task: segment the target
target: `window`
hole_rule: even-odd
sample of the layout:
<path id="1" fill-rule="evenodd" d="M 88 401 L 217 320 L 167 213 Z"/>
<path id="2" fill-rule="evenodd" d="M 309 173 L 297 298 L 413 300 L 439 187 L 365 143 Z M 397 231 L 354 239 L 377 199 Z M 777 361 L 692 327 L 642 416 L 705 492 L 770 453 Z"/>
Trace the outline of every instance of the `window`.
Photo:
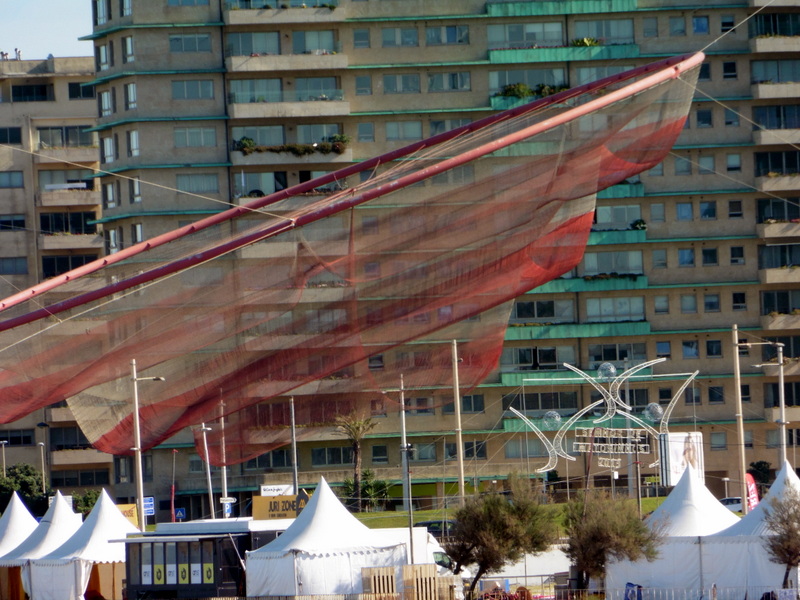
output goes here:
<path id="1" fill-rule="evenodd" d="M 68 96 L 70 100 L 81 99 L 90 99 L 95 97 L 95 88 L 91 85 L 86 85 L 76 82 L 70 82 L 68 85 Z"/>
<path id="2" fill-rule="evenodd" d="M 205 6 L 209 5 L 209 0 L 168 0 L 168 6 Z"/>
<path id="3" fill-rule="evenodd" d="M 280 54 L 280 40 L 278 31 L 272 32 L 251 32 L 229 33 L 227 37 L 226 51 L 232 56 L 247 56 L 276 55 Z"/>
<path id="4" fill-rule="evenodd" d="M 372 95 L 372 77 L 369 75 L 360 75 L 355 78 L 356 95 Z"/>
<path id="5" fill-rule="evenodd" d="M 105 91 L 101 92 L 98 96 L 99 112 L 101 117 L 108 116 L 112 115 L 115 109 L 113 99 L 113 90 L 109 91 Z"/>
<path id="6" fill-rule="evenodd" d="M 54 101 L 55 97 L 53 84 L 30 84 L 26 85 L 12 85 L 11 92 L 12 102 L 39 102 Z"/>
<path id="7" fill-rule="evenodd" d="M 122 46 L 122 59 L 123 63 L 129 63 L 134 62 L 135 58 L 134 49 L 134 41 L 132 36 L 127 36 L 122 38 L 121 42 Z"/>
<path id="8" fill-rule="evenodd" d="M 722 15 L 720 18 L 720 32 L 725 33 L 734 29 L 735 23 L 735 19 L 734 15 Z"/>
<path id="9" fill-rule="evenodd" d="M 696 340 L 684 340 L 682 343 L 682 355 L 684 359 L 699 359 L 699 342 Z"/>
<path id="10" fill-rule="evenodd" d="M 96 46 L 95 49 L 95 62 L 97 71 L 103 71 L 108 69 L 113 66 L 113 45 L 110 43 Z"/>
<path id="11" fill-rule="evenodd" d="M 656 341 L 656 358 L 671 358 L 671 345 L 670 341 Z"/>
<path id="12" fill-rule="evenodd" d="M 718 312 L 721 310 L 720 303 L 720 299 L 719 294 L 704 294 L 704 312 Z"/>
<path id="13" fill-rule="evenodd" d="M 577 392 L 533 392 L 527 391 L 523 393 L 515 393 L 504 396 L 502 400 L 503 410 L 507 411 L 510 407 L 527 414 L 534 414 L 538 412 L 550 410 L 575 410 L 578 406 Z"/>
<path id="14" fill-rule="evenodd" d="M 36 128 L 39 140 L 39 144 L 41 148 L 54 147 L 86 147 L 96 145 L 95 134 L 84 130 L 91 128 L 88 124 L 80 126 L 48 127 Z M 7 140 L 3 129 L 0 129 L 0 142 L 7 143 L 21 143 L 15 139 L 19 132 L 19 128 L 8 128 Z M 18 129 L 15 136 L 14 129 Z"/>
<path id="15" fill-rule="evenodd" d="M 0 431 L 0 441 L 6 441 L 9 446 L 32 446 L 34 443 L 34 429 L 5 429 Z"/>
<path id="16" fill-rule="evenodd" d="M 775 60 L 755 60 L 751 61 L 751 83 L 788 83 L 797 82 L 800 77 L 800 70 L 797 69 L 800 62 L 796 59 L 777 59 Z"/>
<path id="17" fill-rule="evenodd" d="M 336 51 L 336 47 L 335 38 L 333 30 L 310 30 L 306 31 L 294 31 L 292 34 L 292 54 L 314 54 L 321 55 L 330 54 Z"/>
<path id="18" fill-rule="evenodd" d="M 131 244 L 137 244 L 143 241 L 144 237 L 143 236 L 143 225 L 140 223 L 136 223 L 131 225 Z"/>
<path id="19" fill-rule="evenodd" d="M 692 19 L 693 35 L 706 35 L 710 33 L 709 20 L 709 16 L 693 16 Z"/>
<path id="20" fill-rule="evenodd" d="M 516 301 L 512 311 L 511 322 L 572 322 L 574 318 L 573 300 L 541 300 L 539 301 Z"/>
<path id="21" fill-rule="evenodd" d="M 385 367 L 384 357 L 383 354 L 377 354 L 369 356 L 368 361 L 368 367 L 370 371 L 382 371 Z"/>
<path id="22" fill-rule="evenodd" d="M 116 186 L 114 183 L 105 183 L 102 187 L 102 196 L 103 204 L 104 208 L 111 208 L 116 207 L 117 203 Z"/>
<path id="23" fill-rule="evenodd" d="M 130 16 L 132 13 L 132 4 L 133 0 L 120 0 L 120 16 Z"/>
<path id="24" fill-rule="evenodd" d="M 689 158 L 684 157 L 676 156 L 674 162 L 675 175 L 691 175 L 692 171 L 692 164 Z"/>
<path id="25" fill-rule="evenodd" d="M 172 98 L 178 100 L 213 99 L 214 95 L 213 90 L 213 80 L 181 80 L 172 82 Z"/>
<path id="26" fill-rule="evenodd" d="M 734 80 L 738 78 L 737 69 L 737 63 L 734 61 L 727 61 L 722 63 L 723 69 L 723 79 L 727 79 Z"/>
<path id="27" fill-rule="evenodd" d="M 98 255 L 51 255 L 42 257 L 42 272 L 41 274 L 43 278 L 49 278 L 54 277 L 89 263 L 98 258 Z"/>
<path id="28" fill-rule="evenodd" d="M 681 312 L 685 314 L 691 314 L 697 312 L 697 303 L 696 296 L 692 294 L 685 294 L 680 296 Z"/>
<path id="29" fill-rule="evenodd" d="M 698 128 L 709 128 L 713 126 L 713 114 L 711 109 L 698 109 L 696 112 L 696 122 Z"/>
<path id="30" fill-rule="evenodd" d="M 216 134 L 216 129 L 212 127 L 176 127 L 173 132 L 174 143 L 176 148 L 193 147 L 213 147 L 217 145 Z"/>
<path id="31" fill-rule="evenodd" d="M 249 460 L 245 462 L 243 466 L 244 470 L 259 470 L 292 467 L 291 456 L 291 452 L 287 449 L 276 449 Z"/>
<path id="32" fill-rule="evenodd" d="M 136 178 L 129 179 L 128 183 L 129 187 L 129 203 L 137 203 L 142 201 L 141 190 L 141 183 L 139 177 L 134 177 Z"/>
<path id="33" fill-rule="evenodd" d="M 548 457 L 548 451 L 544 445 L 540 440 L 528 438 L 527 440 L 523 439 L 508 440 L 505 444 L 504 449 L 504 454 L 506 459 L 532 458 L 537 457 Z"/>
<path id="34" fill-rule="evenodd" d="M 192 193 L 214 193 L 219 192 L 218 175 L 210 173 L 206 174 L 201 173 L 199 174 L 176 174 L 176 188 L 180 191 Z"/>
<path id="35" fill-rule="evenodd" d="M 656 314 L 669 314 L 669 297 L 665 295 L 658 295 L 654 297 L 654 310 Z"/>
<path id="36" fill-rule="evenodd" d="M 648 38 L 653 38 L 658 37 L 658 21 L 657 17 L 646 17 L 642 19 L 643 25 L 643 37 Z"/>
<path id="37" fill-rule="evenodd" d="M 667 258 L 667 253 L 666 249 L 657 249 L 652 251 L 652 269 L 664 269 L 668 267 Z"/>
<path id="38" fill-rule="evenodd" d="M 418 461 L 436 461 L 436 443 L 417 443 L 415 444 L 410 444 L 409 460 L 417 462 Z"/>
<path id="39" fill-rule="evenodd" d="M 199 455 L 194 453 L 189 456 L 188 465 L 188 473 L 206 473 L 206 464 Z M 212 473 L 219 472 L 220 468 L 214 465 L 210 465 Z"/>
<path id="40" fill-rule="evenodd" d="M 716 248 L 703 248 L 701 252 L 702 256 L 702 262 L 703 266 L 714 266 L 718 265 L 718 252 Z"/>
<path id="41" fill-rule="evenodd" d="M 456 45 L 469 44 L 469 27 L 465 25 L 453 25 L 449 26 L 426 27 L 426 45 Z"/>
<path id="42" fill-rule="evenodd" d="M 695 254 L 693 248 L 682 248 L 678 250 L 678 263 L 680 267 L 695 267 Z"/>
<path id="43" fill-rule="evenodd" d="M 428 92 L 461 91 L 469 91 L 471 86 L 470 79 L 470 72 L 453 72 L 451 73 L 433 73 L 428 75 Z"/>
<path id="44" fill-rule="evenodd" d="M 698 78 L 699 81 L 711 81 L 711 72 L 709 63 L 703 63 L 700 67 Z"/>
<path id="45" fill-rule="evenodd" d="M 693 387 L 689 387 L 684 392 L 684 396 L 685 404 L 690 405 L 699 405 L 701 402 L 701 395 L 700 390 Z"/>
<path id="46" fill-rule="evenodd" d="M 500 367 L 502 372 L 517 371 L 544 370 L 555 370 L 563 368 L 563 362 L 573 363 L 575 358 L 574 348 L 570 346 L 543 346 L 541 347 L 516 347 L 503 349 L 500 362 Z"/>
<path id="47" fill-rule="evenodd" d="M 540 84 L 544 84 L 554 87 L 559 87 L 567 85 L 566 71 L 562 68 L 552 68 L 550 69 L 538 68 L 536 69 L 515 69 L 489 72 L 489 94 L 495 94 L 501 92 L 504 87 L 509 84 L 524 83 L 535 90 Z"/>
<path id="48" fill-rule="evenodd" d="M 0 127 L 0 143 L 5 144 L 21 144 L 21 127 Z M 63 128 L 55 128 L 60 132 Z M 38 132 L 42 132 L 42 128 L 39 128 Z M 60 146 L 64 144 L 57 144 Z M 41 139 L 41 133 L 40 135 L 40 141 Z"/>
<path id="49" fill-rule="evenodd" d="M 386 445 L 372 445 L 372 464 L 384 464 L 388 463 L 388 450 Z"/>
<path id="50" fill-rule="evenodd" d="M 421 121 L 397 121 L 386 123 L 386 141 L 411 140 L 417 140 L 422 139 L 422 125 Z"/>
<path id="51" fill-rule="evenodd" d="M 796 198 L 762 198 L 757 200 L 757 223 L 763 223 L 769 219 L 773 219 L 777 221 L 791 221 L 795 222 L 800 220 L 800 199 Z"/>
<path id="52" fill-rule="evenodd" d="M 69 427 L 51 427 L 49 430 L 50 447 L 51 451 L 83 449 L 91 448 L 91 445 L 79 427 L 75 426 Z"/>
<path id="53" fill-rule="evenodd" d="M 418 32 L 416 28 L 401 28 L 386 28 L 382 29 L 382 43 L 383 47 L 418 46 Z"/>
<path id="54" fill-rule="evenodd" d="M 601 298 L 588 298 L 586 301 L 586 317 L 589 322 L 608 322 L 631 321 L 639 321 L 644 320 L 645 316 L 644 309 L 644 297 L 605 297 Z"/>
<path id="55" fill-rule="evenodd" d="M 607 252 L 587 252 L 584 256 L 584 275 L 595 275 L 603 273 L 624 273 L 639 274 L 643 273 L 642 258 L 642 251 L 611 251 Z"/>
<path id="56" fill-rule="evenodd" d="M 742 292 L 732 292 L 732 310 L 737 311 L 743 311 L 747 310 L 746 293 Z"/>
<path id="57" fill-rule="evenodd" d="M 602 20 L 582 21 L 576 21 L 574 25 L 574 37 L 579 38 L 594 38 L 599 40 L 603 40 L 607 44 L 629 44 L 634 42 L 634 31 L 632 19 L 600 19 Z"/>
<path id="58" fill-rule="evenodd" d="M 93 17 L 93 21 L 96 26 L 105 24 L 111 17 L 111 0 L 93 0 L 92 5 Z"/>
<path id="59" fill-rule="evenodd" d="M 5 231 L 24 231 L 26 227 L 25 215 L 0 215 L 0 232 Z"/>
<path id="60" fill-rule="evenodd" d="M 693 220 L 693 204 L 690 202 L 680 202 L 676 204 L 676 219 L 679 221 L 689 221 Z"/>
<path id="61" fill-rule="evenodd" d="M 610 229 L 627 230 L 634 221 L 641 219 L 641 209 L 639 205 L 623 205 L 619 206 L 597 206 L 595 209 L 595 223 L 599 228 L 606 229 Z"/>
<path id="62" fill-rule="evenodd" d="M 712 220 L 717 218 L 717 208 L 716 201 L 700 201 L 700 218 L 703 220 Z"/>
<path id="63" fill-rule="evenodd" d="M 40 214 L 40 231 L 45 234 L 67 233 L 74 234 L 92 234 L 96 232 L 96 225 L 89 225 L 89 222 L 94 220 L 96 216 L 94 212 L 74 212 L 66 213 L 60 212 L 58 213 L 44 213 Z"/>
<path id="64" fill-rule="evenodd" d="M 135 157 L 140 155 L 139 137 L 138 130 L 131 130 L 126 132 L 127 148 L 128 149 L 127 153 L 129 157 Z"/>
<path id="65" fill-rule="evenodd" d="M 284 132 L 283 126 L 279 125 L 271 126 L 259 126 L 237 127 L 232 127 L 232 139 L 239 140 L 244 137 L 251 138 L 257 145 L 270 146 L 281 145 L 285 143 Z M 202 128 L 201 138 L 204 144 L 209 141 L 210 137 L 205 133 L 205 128 Z M 187 142 L 198 134 L 187 131 Z"/>
<path id="66" fill-rule="evenodd" d="M 706 340 L 706 356 L 709 358 L 722 358 L 722 342 L 719 340 Z"/>
<path id="67" fill-rule="evenodd" d="M 726 157 L 726 167 L 728 172 L 741 172 L 741 154 L 728 154 Z"/>
<path id="68" fill-rule="evenodd" d="M 751 430 L 746 430 L 742 433 L 744 433 L 744 447 L 747 448 L 753 448 L 753 431 Z"/>
<path id="69" fill-rule="evenodd" d="M 114 139 L 113 137 L 107 137 L 101 139 L 101 163 L 106 164 L 113 162 L 116 158 L 116 153 Z"/>
<path id="70" fill-rule="evenodd" d="M 352 448 L 348 447 L 333 447 L 331 448 L 312 448 L 312 466 L 317 467 L 322 466 L 345 465 L 349 465 L 353 464 L 353 459 Z"/>
<path id="71" fill-rule="evenodd" d="M 502 24 L 498 25 L 488 25 L 487 29 L 488 45 L 489 50 L 515 48 L 529 48 L 535 46 L 558 46 L 564 44 L 563 24 L 557 21 L 548 22 Z"/>
<path id="72" fill-rule="evenodd" d="M 28 274 L 27 260 L 26 257 L 0 257 L 0 274 L 7 275 L 24 274 Z"/>
<path id="73" fill-rule="evenodd" d="M 487 458 L 486 445 L 486 441 L 468 441 L 464 443 L 464 459 L 477 459 L 484 460 Z"/>
<path id="74" fill-rule="evenodd" d="M 686 35 L 686 27 L 685 18 L 681 16 L 670 16 L 669 19 L 669 26 L 670 36 L 682 36 Z"/>
<path id="75" fill-rule="evenodd" d="M 110 480 L 108 469 L 86 469 L 82 470 L 55 470 L 51 471 L 50 481 L 52 487 L 99 486 L 104 485 L 108 485 Z"/>
<path id="76" fill-rule="evenodd" d="M 420 78 L 418 74 L 397 74 L 395 75 L 383 75 L 383 81 L 384 93 L 388 94 L 411 93 L 420 93 Z"/>
<path id="77" fill-rule="evenodd" d="M 357 140 L 360 142 L 374 142 L 374 123 L 370 122 L 359 122 L 357 128 Z"/>
<path id="78" fill-rule="evenodd" d="M 414 416 L 423 415 L 428 415 L 433 414 L 433 407 L 432 398 L 428 397 L 415 397 L 411 398 L 407 398 L 405 402 L 407 409 L 407 414 Z M 415 362 L 417 359 L 416 352 L 415 354 Z"/>
<path id="79" fill-rule="evenodd" d="M 211 35 L 207 34 L 188 34 L 170 35 L 169 40 L 170 52 L 175 53 L 198 52 L 211 52 Z"/>
<path id="80" fill-rule="evenodd" d="M 710 432 L 710 450 L 727 450 L 727 441 L 726 432 Z"/>
<path id="81" fill-rule="evenodd" d="M 720 386 L 708 386 L 708 404 L 717 404 L 724 403 L 724 387 Z"/>
<path id="82" fill-rule="evenodd" d="M 711 156 L 700 156 L 698 159 L 698 174 L 713 174 L 715 171 L 715 159 L 713 155 Z M 702 215 L 702 209 L 701 212 L 701 218 L 703 218 Z"/>
<path id="83" fill-rule="evenodd" d="M 664 172 L 664 166 L 663 162 L 657 164 L 648 171 L 648 175 L 654 177 L 659 176 L 663 176 Z"/>
<path id="84" fill-rule="evenodd" d="M 737 218 L 743 218 L 743 206 L 741 200 L 730 200 L 728 203 L 728 217 L 732 219 Z"/>
<path id="85" fill-rule="evenodd" d="M 124 102 L 125 110 L 129 110 L 137 108 L 137 92 L 136 83 L 130 83 L 124 85 Z"/>
<path id="86" fill-rule="evenodd" d="M 732 246 L 730 249 L 730 265 L 741 265 L 745 264 L 744 247 L 738 246 Z"/>
<path id="87" fill-rule="evenodd" d="M 473 394 L 471 395 L 464 395 L 461 399 L 461 413 L 480 413 L 484 412 L 484 396 L 481 394 Z M 450 402 L 442 406 L 442 414 L 454 414 L 454 402 Z"/>
<path id="88" fill-rule="evenodd" d="M 603 362 L 611 362 L 616 363 L 616 366 L 622 366 L 625 360 L 632 361 L 643 361 L 647 359 L 646 350 L 646 344 L 642 343 L 620 343 L 618 344 L 590 344 L 588 347 L 588 356 L 590 363 L 590 368 L 594 369 Z"/>
<path id="89" fill-rule="evenodd" d="M 659 404 L 669 404 L 672 399 L 672 388 L 659 388 L 658 391 Z"/>
<path id="90" fill-rule="evenodd" d="M 370 48 L 370 29 L 355 29 L 353 32 L 353 45 L 355 49 L 361 49 Z"/>
<path id="91" fill-rule="evenodd" d="M 650 216 L 652 222 L 665 222 L 665 207 L 663 203 L 652 203 L 650 209 Z"/>
<path id="92" fill-rule="evenodd" d="M 740 124 L 740 120 L 738 112 L 734 110 L 728 108 L 724 108 L 724 125 L 727 127 L 738 127 Z"/>

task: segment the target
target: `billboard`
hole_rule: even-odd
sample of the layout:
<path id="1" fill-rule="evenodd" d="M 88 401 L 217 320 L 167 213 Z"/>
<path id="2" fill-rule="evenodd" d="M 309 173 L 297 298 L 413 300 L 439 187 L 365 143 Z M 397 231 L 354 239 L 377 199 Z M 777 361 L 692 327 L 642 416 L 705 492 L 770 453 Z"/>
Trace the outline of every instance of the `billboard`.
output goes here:
<path id="1" fill-rule="evenodd" d="M 680 433 L 668 433 L 659 435 L 659 446 L 661 477 L 662 484 L 668 486 L 676 485 L 687 466 L 691 464 L 698 479 L 704 484 L 704 461 L 702 432 L 682 432 Z"/>

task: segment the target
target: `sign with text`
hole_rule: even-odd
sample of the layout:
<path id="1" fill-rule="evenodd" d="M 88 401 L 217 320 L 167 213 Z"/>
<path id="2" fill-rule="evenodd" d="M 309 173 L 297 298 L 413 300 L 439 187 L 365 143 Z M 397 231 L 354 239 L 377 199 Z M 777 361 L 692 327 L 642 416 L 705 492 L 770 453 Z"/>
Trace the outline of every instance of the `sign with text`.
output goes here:
<path id="1" fill-rule="evenodd" d="M 134 525 L 138 528 L 139 527 L 137 511 L 137 507 L 136 504 L 118 504 L 117 507 L 128 520 Z"/>
<path id="2" fill-rule="evenodd" d="M 668 486 L 676 485 L 687 466 L 691 465 L 694 472 L 700 481 L 704 483 L 704 467 L 703 440 L 701 432 L 664 433 L 659 435 L 660 459 L 660 472 L 662 484 Z"/>
<path id="3" fill-rule="evenodd" d="M 309 494 L 302 489 L 299 494 L 295 495 L 267 496 L 253 497 L 252 511 L 253 519 L 262 520 L 295 518 L 302 510 L 308 502 Z"/>
<path id="4" fill-rule="evenodd" d="M 290 496 L 295 494 L 294 487 L 291 483 L 284 485 L 260 485 L 260 496 Z"/>
<path id="5" fill-rule="evenodd" d="M 624 454 L 628 455 L 637 453 L 644 454 L 649 454 L 651 450 L 647 431 L 639 429 L 617 429 L 601 427 L 585 428 L 576 426 L 573 447 L 573 452 L 618 455 Z"/>

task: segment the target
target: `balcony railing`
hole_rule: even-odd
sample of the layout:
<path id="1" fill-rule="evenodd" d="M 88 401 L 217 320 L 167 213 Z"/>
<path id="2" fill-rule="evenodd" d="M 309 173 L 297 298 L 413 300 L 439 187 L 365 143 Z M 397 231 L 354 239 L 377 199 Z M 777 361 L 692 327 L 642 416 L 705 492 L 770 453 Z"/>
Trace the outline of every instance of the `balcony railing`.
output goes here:
<path id="1" fill-rule="evenodd" d="M 339 0 L 328 0 L 324 1 L 306 0 L 228 0 L 225 5 L 227 10 L 238 10 L 294 8 L 336 8 L 339 4 Z"/>
<path id="2" fill-rule="evenodd" d="M 301 92 L 295 91 L 249 92 L 236 92 L 228 94 L 228 102 L 232 104 L 295 102 L 311 102 L 342 101 L 344 96 L 342 90 L 336 89 Z"/>

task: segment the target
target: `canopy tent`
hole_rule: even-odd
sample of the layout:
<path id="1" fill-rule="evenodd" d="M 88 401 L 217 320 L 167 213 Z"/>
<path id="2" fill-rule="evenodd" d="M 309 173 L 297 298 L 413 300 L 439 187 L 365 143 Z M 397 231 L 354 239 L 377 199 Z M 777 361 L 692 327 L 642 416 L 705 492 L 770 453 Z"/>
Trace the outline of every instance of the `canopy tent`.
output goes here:
<path id="1" fill-rule="evenodd" d="M 0 557 L 4 556 L 12 551 L 28 538 L 36 528 L 38 524 L 20 498 L 16 491 L 13 492 L 5 511 L 0 519 Z"/>
<path id="2" fill-rule="evenodd" d="M 745 596 L 757 598 L 770 589 L 779 589 L 786 566 L 771 562 L 764 546 L 764 538 L 771 534 L 764 520 L 770 498 L 781 498 L 788 487 L 800 490 L 800 480 L 787 461 L 778 473 L 767 498 L 742 519 L 736 519 L 730 526 L 712 531 L 702 531 L 717 528 L 720 520 L 709 526 L 715 518 L 709 507 L 702 494 L 689 499 L 684 485 L 680 502 L 685 504 L 685 509 L 677 515 L 675 526 L 668 526 L 669 536 L 659 548 L 659 557 L 654 561 L 622 561 L 609 564 L 606 575 L 606 589 L 621 590 L 629 582 L 648 588 L 660 588 L 690 590 L 698 597 L 714 585 L 718 599 L 740 600 Z M 708 515 L 709 527 L 698 525 L 694 532 L 676 536 L 672 531 L 693 531 L 685 526 L 690 520 L 686 515 Z M 678 501 L 672 498 L 687 477 L 686 473 L 662 506 L 675 506 Z M 798 571 L 794 568 L 791 579 L 796 587 L 798 579 Z M 648 521 L 655 524 L 656 511 Z M 722 510 L 729 511 L 717 502 Z"/>
<path id="3" fill-rule="evenodd" d="M 255 551 L 247 553 L 247 597 L 268 596 L 362 593 L 361 567 L 373 567 L 400 566 L 407 563 L 407 548 L 394 537 L 384 537 L 379 530 L 371 530 L 349 513 L 332 491 L 323 477 L 311 499 L 292 525 L 277 539 Z"/>
<path id="4" fill-rule="evenodd" d="M 125 562 L 125 545 L 114 540 L 124 539 L 129 533 L 140 532 L 119 510 L 104 489 L 91 512 L 79 529 L 62 545 L 46 555 L 30 561 L 23 568 L 23 582 L 31 600 L 62 600 L 82 597 L 88 588 L 93 568 L 98 564 L 112 565 Z M 104 575 L 98 572 L 97 577 L 103 585 L 103 591 L 117 589 L 120 593 L 116 597 L 121 596 L 121 580 L 125 571 L 111 566 Z M 103 593 L 104 598 L 113 594 Z"/>

